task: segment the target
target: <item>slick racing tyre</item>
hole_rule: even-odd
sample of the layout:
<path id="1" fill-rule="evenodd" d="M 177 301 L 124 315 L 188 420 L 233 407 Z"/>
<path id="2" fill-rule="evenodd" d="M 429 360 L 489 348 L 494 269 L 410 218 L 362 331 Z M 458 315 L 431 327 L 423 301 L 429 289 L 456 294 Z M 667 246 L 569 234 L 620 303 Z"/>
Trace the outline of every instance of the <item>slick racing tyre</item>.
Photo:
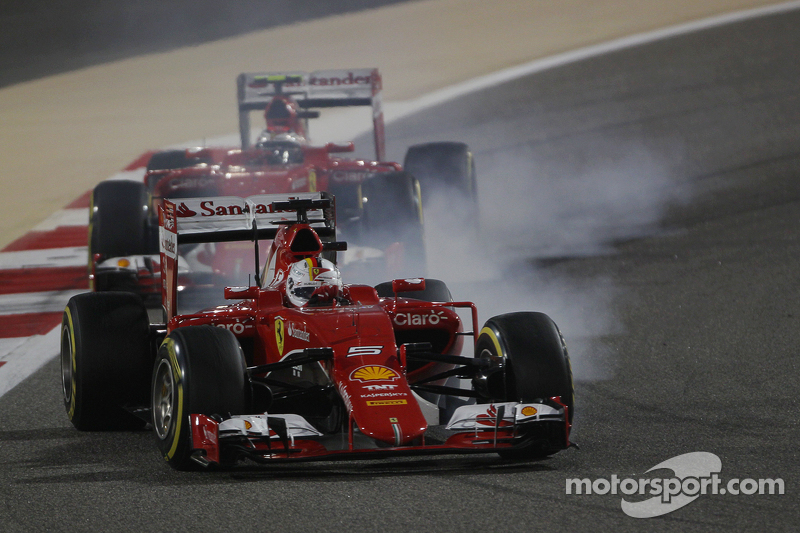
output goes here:
<path id="1" fill-rule="evenodd" d="M 243 352 L 235 336 L 227 330 L 210 326 L 192 326 L 177 329 L 168 335 L 158 351 L 152 374 L 151 399 L 152 422 L 160 453 L 174 469 L 185 470 L 200 466 L 191 459 L 191 429 L 189 425 L 189 415 L 196 414 L 224 417 L 234 414 L 243 414 L 247 412 L 251 401 L 251 392 Z"/>
<path id="2" fill-rule="evenodd" d="M 419 184 L 413 176 L 404 172 L 387 172 L 377 174 L 361 183 L 361 190 L 363 235 L 368 246 L 384 249 L 392 243 L 402 244 L 402 263 L 396 266 L 394 271 L 398 276 L 423 276 L 426 264 L 421 196 Z"/>
<path id="3" fill-rule="evenodd" d="M 402 298 L 411 298 L 429 302 L 452 302 L 453 299 L 449 289 L 443 281 L 437 279 L 425 278 L 425 289 L 421 291 L 400 292 L 396 295 Z M 379 283 L 375 288 L 379 297 L 388 297 L 393 298 L 395 295 L 392 288 L 392 281 Z"/>
<path id="4" fill-rule="evenodd" d="M 419 181 L 422 193 L 423 204 L 428 214 L 436 217 L 436 226 L 452 231 L 463 232 L 465 228 L 475 233 L 479 227 L 479 217 L 476 174 L 473 155 L 466 144 L 457 142 L 435 142 L 411 146 L 408 150 L 404 162 L 404 169 L 411 174 Z"/>
<path id="5" fill-rule="evenodd" d="M 90 254 L 101 253 L 105 258 L 145 254 L 147 247 L 146 238 L 147 198 L 144 183 L 124 180 L 111 180 L 102 182 L 95 187 L 91 200 L 89 234 Z"/>
<path id="6" fill-rule="evenodd" d="M 143 183 L 121 180 L 103 181 L 94 188 L 91 199 L 89 230 L 89 265 L 94 264 L 94 254 L 101 254 L 103 260 L 111 258 L 158 253 L 157 232 L 148 231 L 147 218 L 147 195 Z M 130 273 L 107 272 L 95 277 L 92 288 L 98 292 L 118 290 L 136 292 L 137 285 Z"/>
<path id="7" fill-rule="evenodd" d="M 134 408 L 147 405 L 152 357 L 150 353 L 149 322 L 146 310 L 138 296 L 128 293 L 87 293 L 74 296 L 69 301 L 64 312 L 61 331 L 61 374 L 63 398 L 68 417 L 78 430 L 134 429 L 143 427 L 145 422 L 131 415 L 123 406 Z"/>
<path id="8" fill-rule="evenodd" d="M 458 142 L 436 142 L 410 146 L 405 157 L 403 168 L 419 180 L 423 193 L 423 204 L 427 206 L 430 198 L 441 193 L 448 195 L 457 195 L 460 201 L 469 201 L 473 203 L 477 202 L 477 192 L 475 170 L 473 156 L 466 144 Z"/>
<path id="9" fill-rule="evenodd" d="M 507 367 L 504 383 L 496 384 L 492 400 L 530 402 L 560 396 L 561 402 L 567 406 L 570 424 L 574 415 L 574 391 L 571 366 L 563 337 L 555 323 L 546 314 L 533 312 L 516 312 L 493 317 L 487 321 L 480 333 L 476 346 L 476 356 L 481 358 L 498 357 L 505 359 Z M 540 435 L 517 448 L 499 452 L 502 457 L 518 459 L 540 457 L 556 452 L 564 447 L 563 423 L 552 428 L 552 436 Z"/>

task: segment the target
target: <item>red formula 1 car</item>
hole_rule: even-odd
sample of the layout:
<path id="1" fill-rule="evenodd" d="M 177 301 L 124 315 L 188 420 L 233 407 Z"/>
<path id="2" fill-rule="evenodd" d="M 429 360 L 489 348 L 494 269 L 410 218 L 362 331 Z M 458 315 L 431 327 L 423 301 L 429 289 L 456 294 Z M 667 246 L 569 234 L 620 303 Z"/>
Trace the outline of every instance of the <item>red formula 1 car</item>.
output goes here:
<path id="1" fill-rule="evenodd" d="M 72 297 L 65 311 L 61 339 L 62 384 L 67 415 L 79 430 L 95 430 L 152 425 L 159 451 L 170 465 L 179 469 L 213 465 L 229 466 L 246 459 L 258 462 L 379 456 L 389 454 L 496 452 L 510 458 L 542 457 L 568 447 L 574 408 L 571 368 L 563 338 L 553 321 L 543 313 L 519 312 L 495 316 L 477 330 L 477 311 L 473 303 L 453 301 L 444 282 L 428 279 L 398 279 L 375 286 L 344 284 L 337 266 L 321 254 L 343 251 L 347 245 L 332 239 L 336 230 L 330 197 L 307 193 L 288 200 L 268 195 L 164 201 L 160 214 L 160 237 L 164 323 L 151 325 L 139 296 L 123 292 L 92 292 Z M 251 240 L 254 247 L 263 239 L 272 239 L 265 266 L 255 265 L 254 285 L 223 290 L 230 303 L 183 316 L 176 311 L 180 291 L 177 246 L 187 243 Z M 466 331 L 458 310 L 469 316 Z"/>
<path id="2" fill-rule="evenodd" d="M 403 165 L 385 161 L 383 115 L 381 107 L 381 78 L 376 68 L 324 71 L 241 74 L 237 80 L 241 148 L 202 148 L 157 152 L 150 158 L 143 181 L 113 180 L 100 183 L 93 191 L 90 223 L 89 256 L 91 285 L 96 291 L 125 290 L 158 298 L 160 291 L 157 236 L 158 227 L 157 212 L 161 200 L 216 196 L 238 196 L 325 191 L 335 197 L 340 232 L 352 247 L 342 256 L 342 265 L 359 272 L 383 272 L 379 279 L 423 272 L 425 261 L 422 203 L 435 194 L 447 195 L 448 205 L 473 220 L 477 211 L 475 174 L 472 154 L 464 143 L 442 142 L 411 146 Z M 341 154 L 354 151 L 354 143 L 313 146 L 306 139 L 309 119 L 318 117 L 321 109 L 342 106 L 371 106 L 376 160 L 343 158 Z M 250 263 L 236 246 L 220 245 L 202 261 L 187 256 L 185 272 L 207 279 L 212 273 L 233 282 L 247 282 L 237 277 L 237 259 Z M 251 142 L 250 114 L 254 111 L 263 112 L 267 127 Z"/>

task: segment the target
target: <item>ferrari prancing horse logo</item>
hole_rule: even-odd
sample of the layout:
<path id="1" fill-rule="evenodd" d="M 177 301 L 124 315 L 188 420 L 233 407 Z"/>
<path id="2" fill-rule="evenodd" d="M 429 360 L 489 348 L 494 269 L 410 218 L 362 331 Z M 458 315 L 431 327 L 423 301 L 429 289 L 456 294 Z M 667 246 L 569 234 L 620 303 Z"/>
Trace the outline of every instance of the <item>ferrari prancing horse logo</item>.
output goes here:
<path id="1" fill-rule="evenodd" d="M 284 349 L 284 320 L 280 317 L 276 317 L 275 322 L 275 330 L 276 342 L 279 353 L 281 357 Z"/>

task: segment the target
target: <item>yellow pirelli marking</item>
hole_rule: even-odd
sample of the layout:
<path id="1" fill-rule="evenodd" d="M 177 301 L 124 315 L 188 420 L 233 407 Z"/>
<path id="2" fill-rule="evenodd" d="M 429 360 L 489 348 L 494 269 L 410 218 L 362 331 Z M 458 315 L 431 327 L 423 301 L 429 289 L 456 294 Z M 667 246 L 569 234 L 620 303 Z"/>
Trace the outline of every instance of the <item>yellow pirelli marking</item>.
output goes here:
<path id="1" fill-rule="evenodd" d="M 168 351 L 171 365 L 174 371 L 173 380 L 174 387 L 177 391 L 177 400 L 175 408 L 176 412 L 173 417 L 175 425 L 175 431 L 173 435 L 173 440 L 171 448 L 167 453 L 167 458 L 172 459 L 176 452 L 179 443 L 183 414 L 183 397 L 182 382 L 180 374 L 180 369 L 174 349 L 174 341 L 168 338 L 164 342 Z"/>
<path id="2" fill-rule="evenodd" d="M 503 356 L 503 352 L 501 349 L 499 341 L 494 331 L 488 327 L 484 327 L 480 332 L 480 336 L 485 334 L 488 335 L 491 339 L 495 347 L 496 351 L 496 355 Z"/>
<path id="3" fill-rule="evenodd" d="M 71 391 L 70 398 L 70 404 L 68 414 L 69 419 L 72 420 L 75 412 L 76 404 L 76 347 L 73 322 L 69 308 L 68 306 L 65 310 L 65 314 L 67 318 L 71 347 L 71 377 L 69 386 Z M 64 333 L 62 328 L 62 337 Z"/>
<path id="4" fill-rule="evenodd" d="M 366 402 L 368 406 L 377 406 L 398 405 L 406 405 L 408 400 L 402 399 L 396 399 L 394 400 L 374 400 Z"/>

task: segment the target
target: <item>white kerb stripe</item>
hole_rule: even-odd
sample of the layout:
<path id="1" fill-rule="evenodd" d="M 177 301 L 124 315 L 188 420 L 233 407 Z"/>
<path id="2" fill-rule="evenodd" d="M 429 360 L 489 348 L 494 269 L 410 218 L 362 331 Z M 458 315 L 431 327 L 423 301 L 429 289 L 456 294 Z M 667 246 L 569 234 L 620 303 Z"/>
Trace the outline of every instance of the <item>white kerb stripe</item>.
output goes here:
<path id="1" fill-rule="evenodd" d="M 36 268 L 88 266 L 88 248 L 84 246 L 80 247 L 75 247 L 59 248 L 36 250 L 26 250 L 0 253 L 0 269 Z"/>
<path id="2" fill-rule="evenodd" d="M 88 208 L 79 208 L 77 209 L 63 209 L 54 213 L 45 220 L 32 229 L 35 231 L 52 231 L 59 227 L 70 226 L 88 226 L 89 220 L 89 212 Z"/>
<path id="3" fill-rule="evenodd" d="M 3 354 L 2 359 L 4 363 L 0 368 L 0 397 L 32 374 L 50 360 L 58 355 L 60 348 L 60 325 L 44 335 L 35 335 L 27 338 L 17 339 L 4 339 L 3 347 L 10 347 L 9 352 Z"/>
<path id="4" fill-rule="evenodd" d="M 34 292 L 28 293 L 8 294 L 0 295 L 0 320 L 5 315 L 33 313 L 63 312 L 69 299 L 74 295 L 87 292 L 87 289 L 74 289 L 72 290 Z"/>

